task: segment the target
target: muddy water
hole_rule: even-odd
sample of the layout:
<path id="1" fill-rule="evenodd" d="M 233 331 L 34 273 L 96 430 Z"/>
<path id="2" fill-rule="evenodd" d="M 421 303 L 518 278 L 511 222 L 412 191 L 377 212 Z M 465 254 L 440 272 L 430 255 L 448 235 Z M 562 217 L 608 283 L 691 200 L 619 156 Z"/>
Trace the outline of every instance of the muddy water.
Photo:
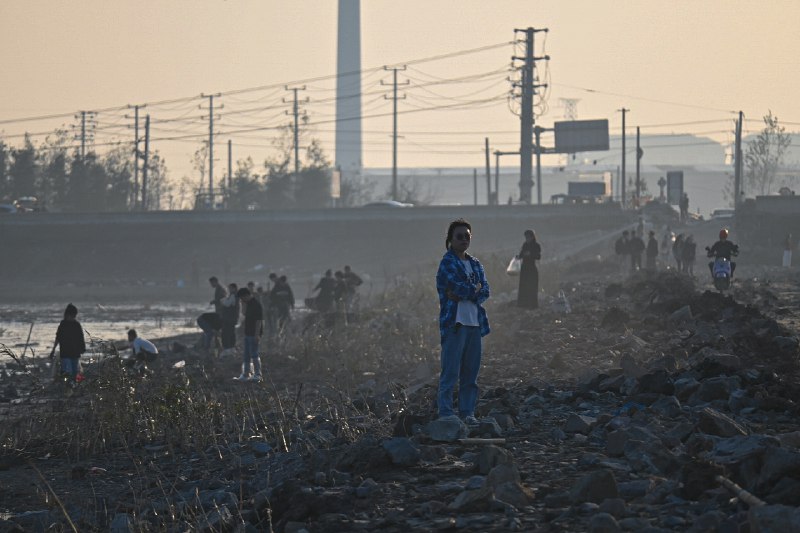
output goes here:
<path id="1" fill-rule="evenodd" d="M 91 339 L 110 341 L 122 341 L 126 339 L 127 330 L 134 327 L 143 338 L 153 339 L 199 331 L 194 321 L 198 315 L 213 309 L 195 303 L 145 304 L 140 303 L 110 304 L 106 305 L 90 304 L 85 305 L 75 302 L 79 310 L 78 319 L 83 327 L 88 345 Z M 58 324 L 63 317 L 64 303 L 56 304 L 39 304 L 27 306 L 13 306 L 0 303 L 0 342 L 20 356 L 23 352 L 30 331 L 30 339 L 27 350 L 27 356 L 46 357 L 50 353 Z M 5 362 L 0 354 L 0 363 Z"/>

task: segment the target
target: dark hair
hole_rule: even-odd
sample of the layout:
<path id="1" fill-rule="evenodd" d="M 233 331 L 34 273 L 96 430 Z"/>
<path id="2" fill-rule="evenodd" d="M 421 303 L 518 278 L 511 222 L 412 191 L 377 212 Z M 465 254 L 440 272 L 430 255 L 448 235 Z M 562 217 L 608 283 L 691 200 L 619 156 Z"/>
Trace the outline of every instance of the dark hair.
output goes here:
<path id="1" fill-rule="evenodd" d="M 65 320 L 68 317 L 76 317 L 78 313 L 77 307 L 70 303 L 66 306 L 64 313 Z"/>
<path id="2" fill-rule="evenodd" d="M 237 297 L 242 298 L 249 296 L 251 296 L 251 292 L 246 287 L 242 287 L 236 292 Z"/>
<path id="3" fill-rule="evenodd" d="M 251 285 L 255 286 L 255 282 L 253 281 L 248 281 L 247 284 L 248 288 Z"/>
<path id="4" fill-rule="evenodd" d="M 344 275 L 342 271 L 336 271 L 334 275 L 337 278 L 342 278 Z"/>
<path id="5" fill-rule="evenodd" d="M 449 250 L 453 237 L 453 233 L 456 227 L 466 227 L 471 233 L 472 229 L 471 224 L 463 218 L 452 221 L 448 227 L 445 244 L 445 248 Z"/>
<path id="6" fill-rule="evenodd" d="M 138 335 L 135 329 L 129 329 L 127 333 L 128 337 L 132 337 L 134 338 L 138 337 Z"/>
<path id="7" fill-rule="evenodd" d="M 238 289 L 238 285 L 236 283 L 232 282 L 233 283 L 229 283 L 228 287 L 231 288 L 233 288 L 234 292 L 235 295 L 235 293 Z"/>
<path id="8" fill-rule="evenodd" d="M 278 278 L 277 274 L 273 272 L 274 273 L 270 273 L 268 277 L 269 279 L 273 280 Z"/>
<path id="9" fill-rule="evenodd" d="M 524 235 L 526 237 L 530 236 L 529 235 L 533 237 L 533 241 L 536 242 L 537 240 L 536 234 L 535 234 L 534 230 L 528 229 L 529 230 L 525 230 Z"/>
<path id="10" fill-rule="evenodd" d="M 332 275 L 332 271 L 333 270 L 330 269 L 326 270 L 325 275 L 327 277 L 328 277 Z"/>
<path id="11" fill-rule="evenodd" d="M 209 278 L 209 282 L 218 282 L 218 278 L 215 276 L 213 276 Z"/>
<path id="12" fill-rule="evenodd" d="M 282 282 L 286 282 L 287 280 L 287 276 L 285 275 L 283 275 L 279 277 L 279 280 Z"/>

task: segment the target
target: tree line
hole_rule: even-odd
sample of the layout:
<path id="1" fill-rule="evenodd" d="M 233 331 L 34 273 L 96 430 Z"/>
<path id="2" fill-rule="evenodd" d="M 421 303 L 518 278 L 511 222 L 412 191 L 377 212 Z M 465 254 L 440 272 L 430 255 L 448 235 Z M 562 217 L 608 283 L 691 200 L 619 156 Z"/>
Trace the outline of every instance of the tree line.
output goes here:
<path id="1" fill-rule="evenodd" d="M 119 143 L 101 155 L 91 149 L 82 157 L 66 130 L 58 130 L 37 145 L 26 135 L 20 147 L 11 147 L 0 138 L 0 203 L 10 203 L 22 197 L 36 197 L 46 210 L 69 212 L 101 211 L 114 212 L 132 211 L 146 206 L 148 210 L 171 209 L 203 209 L 208 207 L 234 209 L 323 208 L 332 205 L 331 192 L 332 167 L 318 140 L 312 139 L 303 151 L 298 173 L 294 172 L 294 149 L 290 126 L 285 126 L 273 141 L 277 154 L 257 165 L 250 156 L 237 161 L 231 176 L 220 180 L 211 200 L 207 194 L 208 144 L 195 151 L 193 162 L 196 176 L 185 176 L 176 182 L 168 179 L 167 163 L 157 150 L 149 153 L 146 198 L 142 198 L 143 167 L 140 161 L 137 180 L 134 169 L 135 154 L 130 143 Z M 355 205 L 371 198 L 371 184 L 357 178 L 341 182 L 339 205 Z"/>

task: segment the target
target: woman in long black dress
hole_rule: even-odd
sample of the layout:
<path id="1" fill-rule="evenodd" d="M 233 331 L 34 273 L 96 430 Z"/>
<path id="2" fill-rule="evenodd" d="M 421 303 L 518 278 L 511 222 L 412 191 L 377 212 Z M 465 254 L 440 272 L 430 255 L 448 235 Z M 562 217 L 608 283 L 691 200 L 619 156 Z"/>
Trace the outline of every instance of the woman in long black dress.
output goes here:
<path id="1" fill-rule="evenodd" d="M 525 239 L 518 257 L 522 260 L 518 294 L 518 306 L 533 309 L 538 307 L 538 294 L 539 276 L 538 269 L 535 262 L 541 258 L 541 246 L 537 241 L 536 236 L 533 230 L 526 230 L 524 234 Z"/>

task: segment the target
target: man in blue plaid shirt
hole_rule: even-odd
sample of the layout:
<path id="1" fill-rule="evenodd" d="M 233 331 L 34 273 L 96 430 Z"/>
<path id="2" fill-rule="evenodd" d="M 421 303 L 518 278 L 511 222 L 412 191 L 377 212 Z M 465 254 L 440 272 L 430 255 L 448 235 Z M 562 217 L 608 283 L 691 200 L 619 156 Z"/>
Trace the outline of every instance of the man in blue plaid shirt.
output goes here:
<path id="1" fill-rule="evenodd" d="M 477 382 L 482 352 L 482 337 L 490 332 L 487 314 L 481 305 L 490 297 L 490 291 L 483 267 L 478 259 L 466 253 L 471 241 L 471 226 L 466 220 L 458 219 L 450 224 L 445 242 L 447 250 L 440 263 L 436 278 L 440 307 L 439 320 L 442 346 L 441 369 L 438 397 L 438 412 L 440 417 L 455 416 L 453 405 L 453 391 L 457 380 L 459 381 L 458 416 L 471 425 L 478 423 L 474 413 L 479 391 Z"/>

